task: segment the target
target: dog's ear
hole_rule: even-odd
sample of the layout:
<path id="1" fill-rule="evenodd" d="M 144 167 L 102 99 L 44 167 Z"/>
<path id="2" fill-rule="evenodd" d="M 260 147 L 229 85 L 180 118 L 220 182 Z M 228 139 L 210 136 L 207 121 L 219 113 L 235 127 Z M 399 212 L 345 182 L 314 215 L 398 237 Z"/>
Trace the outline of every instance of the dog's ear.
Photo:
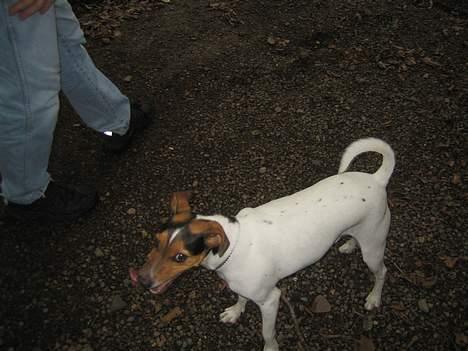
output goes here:
<path id="1" fill-rule="evenodd" d="M 206 246 L 211 249 L 214 254 L 218 254 L 221 258 L 226 251 L 229 247 L 230 243 L 227 237 L 223 228 L 219 223 L 215 221 L 205 220 L 196 219 L 191 222 L 188 227 L 191 234 L 197 236 L 203 236 L 204 240 Z"/>
<path id="2" fill-rule="evenodd" d="M 170 205 L 171 210 L 170 221 L 173 224 L 180 224 L 188 222 L 193 217 L 190 205 L 189 204 L 189 200 L 191 196 L 191 192 L 185 191 L 187 192 L 177 192 L 173 193 L 171 198 Z"/>

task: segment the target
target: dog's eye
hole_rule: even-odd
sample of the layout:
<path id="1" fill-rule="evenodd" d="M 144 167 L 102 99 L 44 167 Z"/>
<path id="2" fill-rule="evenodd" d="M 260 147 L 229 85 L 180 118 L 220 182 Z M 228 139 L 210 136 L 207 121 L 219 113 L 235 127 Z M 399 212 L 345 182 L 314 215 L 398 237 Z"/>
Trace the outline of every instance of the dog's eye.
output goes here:
<path id="1" fill-rule="evenodd" d="M 179 263 L 180 263 L 184 262 L 187 258 L 187 256 L 181 253 L 177 253 L 174 257 L 174 260 Z"/>

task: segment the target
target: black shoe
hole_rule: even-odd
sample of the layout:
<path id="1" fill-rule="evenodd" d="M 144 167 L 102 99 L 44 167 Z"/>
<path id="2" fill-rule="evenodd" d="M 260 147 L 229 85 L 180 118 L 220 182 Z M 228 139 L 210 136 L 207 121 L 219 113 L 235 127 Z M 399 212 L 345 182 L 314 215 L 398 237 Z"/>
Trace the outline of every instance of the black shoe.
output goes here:
<path id="1" fill-rule="evenodd" d="M 28 205 L 24 205 L 8 202 L 5 208 L 5 215 L 11 217 L 24 221 L 30 221 L 41 220 L 57 222 L 74 220 L 88 212 L 95 207 L 97 200 L 97 194 L 95 190 L 91 188 L 80 187 L 80 188 L 61 184 L 53 181 L 49 183 L 43 197 Z"/>
<path id="2" fill-rule="evenodd" d="M 154 113 L 152 105 L 141 105 L 134 102 L 131 106 L 131 114 L 128 131 L 123 135 L 119 135 L 115 133 L 111 135 L 104 134 L 104 148 L 109 151 L 116 153 L 119 153 L 127 149 L 132 139 L 136 133 L 143 130 L 147 128 L 152 121 Z"/>

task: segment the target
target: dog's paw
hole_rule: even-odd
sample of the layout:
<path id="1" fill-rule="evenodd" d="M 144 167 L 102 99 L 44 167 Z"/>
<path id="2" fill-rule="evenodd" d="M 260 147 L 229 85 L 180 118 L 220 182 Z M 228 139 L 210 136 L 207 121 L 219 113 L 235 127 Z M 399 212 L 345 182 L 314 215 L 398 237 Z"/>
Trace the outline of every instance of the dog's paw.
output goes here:
<path id="1" fill-rule="evenodd" d="M 223 313 L 220 314 L 220 318 L 221 322 L 226 323 L 234 323 L 238 320 L 244 309 L 241 305 L 236 304 L 232 306 L 225 309 Z"/>
<path id="2" fill-rule="evenodd" d="M 277 339 L 274 339 L 264 345 L 264 347 L 263 351 L 279 351 L 279 346 L 276 340 Z"/>
<path id="3" fill-rule="evenodd" d="M 372 292 L 366 297 L 365 309 L 369 311 L 374 309 L 375 308 L 379 308 L 381 304 L 381 296 L 375 293 L 372 293 Z"/>
<path id="4" fill-rule="evenodd" d="M 345 243 L 341 246 L 338 249 L 340 253 L 349 254 L 353 252 L 356 248 L 357 244 L 356 240 L 352 238 L 353 239 L 350 239 Z"/>

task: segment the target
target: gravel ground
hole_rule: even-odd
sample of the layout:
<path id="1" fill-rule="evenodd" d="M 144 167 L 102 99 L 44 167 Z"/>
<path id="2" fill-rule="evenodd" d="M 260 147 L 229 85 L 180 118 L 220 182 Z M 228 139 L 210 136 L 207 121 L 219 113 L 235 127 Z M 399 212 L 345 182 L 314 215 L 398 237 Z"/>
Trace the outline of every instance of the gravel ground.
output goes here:
<path id="1" fill-rule="evenodd" d="M 454 0 L 378 1 L 297 0 L 257 1 L 226 0 L 221 2 L 173 0 L 169 2 L 135 1 L 82 2 L 76 9 L 88 37 L 88 49 L 99 67 L 132 98 L 155 98 L 158 120 L 121 156 L 111 156 L 103 152 L 98 135 L 86 128 L 64 100 L 49 170 L 56 179 L 97 185 L 102 199 L 95 212 L 73 224 L 19 223 L 5 218 L 0 221 L 0 350 L 120 351 L 124 350 L 261 350 L 260 313 L 252 303 L 236 325 L 222 325 L 217 315 L 236 298 L 212 272 L 201 269 L 186 273 L 161 297 L 131 287 L 127 274 L 128 267 L 141 264 L 151 245 L 152 231 L 168 216 L 168 198 L 173 191 L 192 190 L 196 212 L 232 214 L 304 188 L 336 172 L 341 154 L 350 141 L 370 135 L 390 142 L 397 155 L 397 167 L 387 190 L 393 217 L 385 260 L 389 269 L 381 310 L 369 313 L 362 307 L 372 282 L 359 254 L 340 256 L 335 246 L 320 262 L 279 283 L 296 315 L 305 350 L 417 350 L 468 350 L 466 205 L 468 200 L 467 151 L 468 103 L 468 3 Z M 278 339 L 282 350 L 298 350 L 300 341 L 289 308 L 282 302 L 278 317 Z M 353 168 L 370 171 L 378 167 L 379 158 L 362 156 Z M 317 295 L 326 311 L 317 314 Z"/>

